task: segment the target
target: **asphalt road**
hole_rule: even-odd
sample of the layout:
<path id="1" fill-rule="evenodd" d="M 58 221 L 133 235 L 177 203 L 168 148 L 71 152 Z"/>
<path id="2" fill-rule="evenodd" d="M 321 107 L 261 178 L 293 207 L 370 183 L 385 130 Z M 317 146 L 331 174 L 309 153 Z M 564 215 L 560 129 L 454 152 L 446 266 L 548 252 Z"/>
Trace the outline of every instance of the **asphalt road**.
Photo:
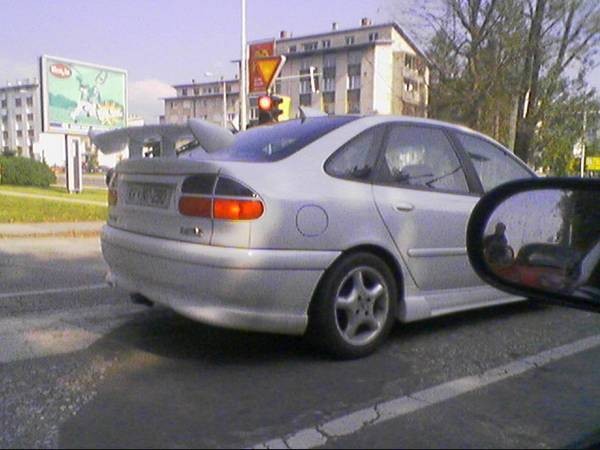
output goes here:
<path id="1" fill-rule="evenodd" d="M 389 342 L 376 354 L 360 361 L 336 362 L 319 355 L 300 338 L 233 332 L 200 325 L 161 308 L 148 309 L 128 304 L 127 293 L 103 287 L 104 266 L 97 239 L 0 239 L 0 447 L 245 447 L 432 447 L 483 447 L 492 448 L 586 446 L 600 442 L 600 315 L 554 307 L 541 307 L 526 303 L 479 311 L 396 327 Z"/>

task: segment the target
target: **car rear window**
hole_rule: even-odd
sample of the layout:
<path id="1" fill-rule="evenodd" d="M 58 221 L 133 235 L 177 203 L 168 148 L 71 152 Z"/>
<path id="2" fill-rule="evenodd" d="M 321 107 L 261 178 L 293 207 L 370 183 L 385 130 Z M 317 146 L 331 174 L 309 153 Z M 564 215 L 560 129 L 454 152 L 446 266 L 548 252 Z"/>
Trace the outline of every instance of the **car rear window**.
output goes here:
<path id="1" fill-rule="evenodd" d="M 234 142 L 231 146 L 203 156 L 203 159 L 222 161 L 272 162 L 281 160 L 297 152 L 319 138 L 339 127 L 356 119 L 356 117 L 346 116 L 342 117 L 322 117 L 288 121 L 279 124 L 256 127 L 237 134 Z"/>

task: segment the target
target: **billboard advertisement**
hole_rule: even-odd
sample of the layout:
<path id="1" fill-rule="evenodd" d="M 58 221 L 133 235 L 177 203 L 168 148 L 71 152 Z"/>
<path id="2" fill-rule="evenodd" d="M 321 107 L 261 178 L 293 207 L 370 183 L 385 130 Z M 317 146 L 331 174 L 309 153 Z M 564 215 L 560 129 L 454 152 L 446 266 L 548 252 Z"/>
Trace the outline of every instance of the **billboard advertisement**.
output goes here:
<path id="1" fill-rule="evenodd" d="M 106 130 L 125 127 L 127 122 L 127 72 L 123 70 L 47 56 L 42 56 L 41 61 L 42 97 L 44 125 L 44 131 L 78 135 L 86 135 L 90 129 L 99 130 Z"/>

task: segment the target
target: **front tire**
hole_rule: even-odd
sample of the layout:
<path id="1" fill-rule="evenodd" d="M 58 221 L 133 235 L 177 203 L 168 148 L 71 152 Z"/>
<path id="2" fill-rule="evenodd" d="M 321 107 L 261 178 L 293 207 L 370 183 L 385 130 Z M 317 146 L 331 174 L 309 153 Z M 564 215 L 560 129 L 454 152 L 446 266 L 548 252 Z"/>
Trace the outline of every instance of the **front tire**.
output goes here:
<path id="1" fill-rule="evenodd" d="M 361 252 L 345 256 L 327 270 L 319 286 L 310 308 L 308 335 L 313 344 L 336 358 L 345 359 L 353 359 L 367 356 L 376 350 L 388 336 L 397 315 L 398 302 L 397 285 L 390 269 L 384 261 L 370 253 Z"/>

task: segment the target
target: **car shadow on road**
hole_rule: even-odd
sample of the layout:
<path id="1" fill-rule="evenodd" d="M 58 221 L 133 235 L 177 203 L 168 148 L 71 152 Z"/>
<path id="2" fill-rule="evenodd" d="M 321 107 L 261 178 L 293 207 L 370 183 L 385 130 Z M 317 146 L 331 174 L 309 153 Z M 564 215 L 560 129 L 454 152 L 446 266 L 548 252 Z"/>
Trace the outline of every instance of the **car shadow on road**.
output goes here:
<path id="1" fill-rule="evenodd" d="M 160 308 L 141 314 L 106 335 L 87 351 L 98 352 L 108 347 L 116 350 L 117 360 L 98 389 L 96 397 L 61 428 L 59 446 L 68 448 L 107 447 L 117 448 L 142 447 L 235 447 L 249 445 L 324 421 L 372 403 L 405 394 L 480 369 L 479 362 L 455 361 L 456 351 L 464 351 L 468 358 L 481 359 L 468 344 L 474 340 L 478 346 L 484 335 L 503 322 L 539 312 L 539 308 L 523 304 L 507 306 L 414 324 L 396 327 L 389 342 L 378 352 L 366 359 L 344 362 L 334 361 L 317 353 L 301 338 L 230 331 L 202 325 Z M 490 349 L 489 358 L 497 357 L 497 349 Z"/>

